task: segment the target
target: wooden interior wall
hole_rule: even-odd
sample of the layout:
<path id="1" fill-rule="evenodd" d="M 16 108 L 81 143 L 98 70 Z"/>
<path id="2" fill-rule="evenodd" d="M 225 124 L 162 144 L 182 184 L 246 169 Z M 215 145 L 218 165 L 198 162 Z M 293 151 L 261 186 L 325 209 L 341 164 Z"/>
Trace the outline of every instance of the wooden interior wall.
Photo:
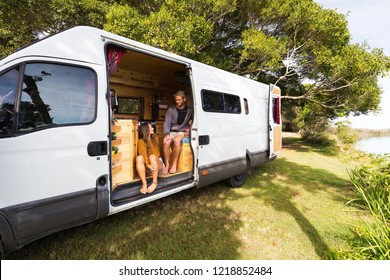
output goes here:
<path id="1" fill-rule="evenodd" d="M 190 84 L 181 83 L 175 73 L 179 71 L 184 74 L 186 70 L 183 65 L 175 64 L 137 53 L 131 52 L 124 55 L 124 61 L 113 75 L 110 76 L 110 88 L 115 90 L 118 97 L 144 97 L 144 119 L 152 119 L 152 97 L 157 95 L 164 96 L 167 102 L 165 108 L 159 108 L 159 118 L 155 119 L 156 123 L 156 133 L 159 137 L 161 157 L 163 154 L 163 126 L 167 109 L 175 104 L 173 94 L 179 90 L 185 91 L 187 95 L 187 105 L 192 106 L 193 102 Z M 137 178 L 135 167 L 135 159 L 137 151 L 138 123 L 139 115 L 115 114 L 117 121 L 112 127 L 112 131 L 117 131 L 117 140 L 111 143 L 119 147 L 119 154 L 113 155 L 112 159 L 113 165 L 113 179 L 114 187 L 122 183 L 130 181 Z M 183 144 L 183 152 L 180 157 L 179 162 L 179 171 L 188 171 L 192 170 L 192 152 L 189 144 Z M 139 65 L 139 71 L 135 71 L 130 67 L 136 67 L 133 65 Z"/>

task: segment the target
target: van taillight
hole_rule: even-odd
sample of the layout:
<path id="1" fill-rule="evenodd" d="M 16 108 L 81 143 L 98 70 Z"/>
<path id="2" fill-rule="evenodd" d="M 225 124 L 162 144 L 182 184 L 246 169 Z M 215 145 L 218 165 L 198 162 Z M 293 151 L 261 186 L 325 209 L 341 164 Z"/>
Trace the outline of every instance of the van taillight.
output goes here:
<path id="1" fill-rule="evenodd" d="M 281 123 L 281 119 L 280 104 L 280 98 L 273 98 L 273 116 L 274 122 L 275 124 L 279 124 Z"/>

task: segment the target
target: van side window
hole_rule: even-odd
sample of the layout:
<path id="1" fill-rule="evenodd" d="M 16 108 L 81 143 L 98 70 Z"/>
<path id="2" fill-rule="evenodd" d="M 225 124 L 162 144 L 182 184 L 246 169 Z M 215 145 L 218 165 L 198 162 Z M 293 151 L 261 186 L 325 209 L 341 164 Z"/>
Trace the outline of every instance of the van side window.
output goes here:
<path id="1" fill-rule="evenodd" d="M 12 132 L 14 114 L 15 104 L 15 100 L 17 89 L 18 80 L 19 72 L 19 67 L 17 67 L 8 71 L 0 76 L 0 137 L 10 136 Z"/>
<path id="2" fill-rule="evenodd" d="M 18 132 L 23 132 L 52 126 L 72 124 L 79 124 L 92 122 L 95 118 L 96 90 L 96 79 L 95 74 L 92 70 L 84 68 L 71 66 L 45 63 L 32 63 L 26 65 L 24 74 L 20 105 L 18 127 Z"/>
<path id="3" fill-rule="evenodd" d="M 245 97 L 244 99 L 244 107 L 246 116 L 248 113 L 249 115 L 249 106 L 248 101 Z"/>
<path id="4" fill-rule="evenodd" d="M 232 113 L 240 114 L 241 110 L 240 97 L 235 95 L 217 92 L 206 90 L 202 90 L 201 95 L 202 93 L 202 107 L 204 111 L 209 112 Z"/>

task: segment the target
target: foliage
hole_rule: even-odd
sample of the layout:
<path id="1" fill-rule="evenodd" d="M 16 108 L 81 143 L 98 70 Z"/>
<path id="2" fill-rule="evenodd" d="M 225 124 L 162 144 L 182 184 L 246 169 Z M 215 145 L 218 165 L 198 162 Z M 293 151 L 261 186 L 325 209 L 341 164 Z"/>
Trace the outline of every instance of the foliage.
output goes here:
<path id="1" fill-rule="evenodd" d="M 349 203 L 354 205 L 372 214 L 372 219 L 365 222 L 365 226 L 355 230 L 359 238 L 357 246 L 361 254 L 369 259 L 385 259 L 390 260 L 390 154 L 383 156 L 371 156 L 372 161 L 371 164 L 359 167 L 349 173 L 350 178 L 356 189 L 356 198 L 352 199 Z"/>
<path id="2" fill-rule="evenodd" d="M 336 126 L 336 131 L 337 137 L 343 144 L 350 145 L 355 144 L 357 141 L 359 136 L 356 131 L 355 131 L 350 127 L 351 123 L 349 121 L 345 121 L 345 122 L 340 121 L 335 124 Z"/>
<path id="3" fill-rule="evenodd" d="M 376 49 L 371 50 L 366 44 L 349 44 L 350 36 L 347 27 L 347 22 L 344 16 L 332 10 L 323 9 L 317 4 L 310 0 L 293 1 L 277 0 L 256 2 L 255 8 L 250 23 L 251 32 L 243 32 L 242 41 L 243 48 L 239 66 L 240 72 L 248 74 L 252 77 L 262 77 L 260 71 L 275 77 L 273 82 L 280 85 L 285 93 L 284 98 L 304 100 L 294 105 L 302 108 L 303 112 L 314 110 L 312 115 L 305 114 L 302 118 L 308 121 L 308 117 L 318 116 L 323 123 L 313 126 L 316 128 L 309 128 L 310 132 L 318 133 L 325 126 L 327 121 L 343 115 L 367 113 L 378 109 L 381 91 L 378 85 L 377 77 L 389 71 L 389 58 L 384 55 L 382 50 Z"/>
<path id="4" fill-rule="evenodd" d="M 306 142 L 318 144 L 325 146 L 333 145 L 335 143 L 331 139 L 332 132 L 331 134 L 330 126 L 327 115 L 323 113 L 321 109 L 319 104 L 309 103 L 302 107 L 304 108 L 299 108 L 299 113 L 297 117 L 297 124 L 300 130 L 302 137 Z"/>
<path id="5" fill-rule="evenodd" d="M 350 174 L 350 178 L 357 190 L 357 198 L 350 202 L 353 203 L 363 209 L 371 211 L 374 215 L 384 216 L 386 220 L 390 220 L 390 155 L 384 156 L 377 156 L 371 155 L 372 163 L 368 165 L 364 165 L 353 170 Z"/>
<path id="6" fill-rule="evenodd" d="M 0 50 L 2 58 L 11 53 L 17 48 L 24 46 L 40 38 L 69 28 L 78 25 L 89 25 L 102 28 L 106 12 L 109 4 L 114 1 L 108 0 L 104 1 L 88 0 L 70 0 L 66 1 L 58 0 L 32 0 L 24 1 L 0 0 L 0 37 L 1 45 Z"/>
<path id="7" fill-rule="evenodd" d="M 291 129 L 296 129 L 299 121 L 301 128 L 311 135 L 320 132 L 331 119 L 352 114 L 358 115 L 377 110 L 380 102 L 381 90 L 378 85 L 378 76 L 385 75 L 390 68 L 390 60 L 381 49 L 372 49 L 366 44 L 351 44 L 346 17 L 334 10 L 324 9 L 312 0 L 265 0 L 261 1 L 245 0 L 174 0 L 71 0 L 67 1 L 53 0 L 34 0 L 22 1 L 0 0 L 0 49 L 2 58 L 19 47 L 32 42 L 38 38 L 78 25 L 88 25 L 100 28 L 182 55 L 264 82 L 277 84 L 282 88 L 283 100 L 283 114 L 286 118 L 285 124 Z"/>
<path id="8" fill-rule="evenodd" d="M 116 4 L 111 7 L 107 15 L 107 21 L 104 27 L 107 30 L 169 51 L 190 56 L 197 53 L 198 49 L 206 42 L 212 31 L 212 23 L 205 18 L 196 13 L 197 7 L 193 1 L 165 1 L 158 10 L 152 11 L 148 14 L 142 14 L 134 7 L 127 5 L 122 5 Z"/>

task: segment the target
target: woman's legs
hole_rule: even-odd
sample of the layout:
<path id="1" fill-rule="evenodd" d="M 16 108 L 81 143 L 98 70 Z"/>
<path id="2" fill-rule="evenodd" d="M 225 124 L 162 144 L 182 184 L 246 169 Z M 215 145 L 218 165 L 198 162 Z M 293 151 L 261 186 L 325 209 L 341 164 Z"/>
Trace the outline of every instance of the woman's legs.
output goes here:
<path id="1" fill-rule="evenodd" d="M 165 167 L 162 173 L 166 174 L 167 172 L 168 174 L 170 163 L 170 156 L 171 152 L 170 151 L 170 147 L 172 142 L 172 138 L 170 136 L 166 136 L 163 141 L 163 148 L 165 163 Z"/>
<path id="2" fill-rule="evenodd" d="M 162 167 L 162 164 L 160 160 L 153 154 L 149 156 L 150 164 L 152 168 L 152 173 L 153 181 L 151 185 L 147 189 L 149 193 L 153 192 L 156 188 L 158 184 L 158 174 Z"/>
<path id="3" fill-rule="evenodd" d="M 139 155 L 136 159 L 136 169 L 140 178 L 142 183 L 142 187 L 140 190 L 140 191 L 142 194 L 146 194 L 148 190 L 147 187 L 146 175 L 145 162 L 143 156 Z"/>

